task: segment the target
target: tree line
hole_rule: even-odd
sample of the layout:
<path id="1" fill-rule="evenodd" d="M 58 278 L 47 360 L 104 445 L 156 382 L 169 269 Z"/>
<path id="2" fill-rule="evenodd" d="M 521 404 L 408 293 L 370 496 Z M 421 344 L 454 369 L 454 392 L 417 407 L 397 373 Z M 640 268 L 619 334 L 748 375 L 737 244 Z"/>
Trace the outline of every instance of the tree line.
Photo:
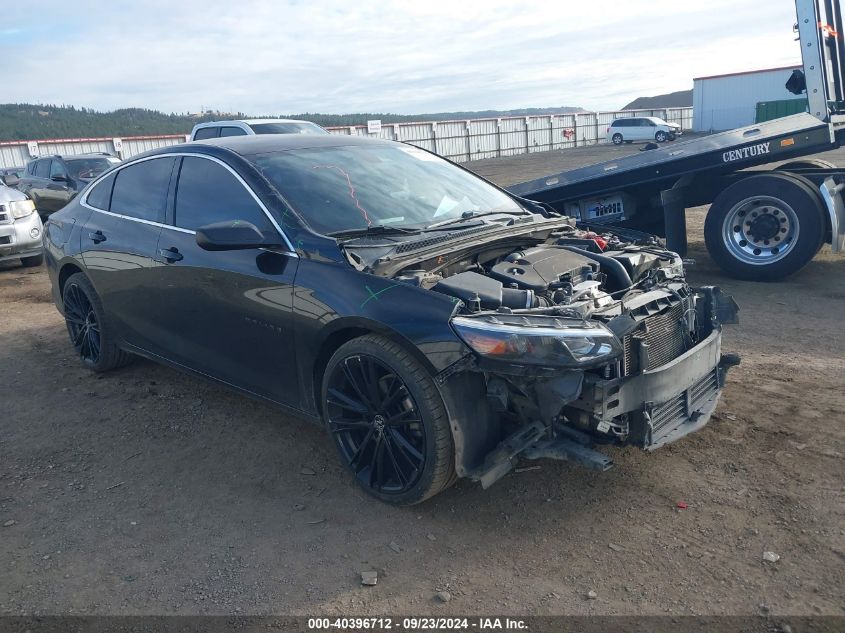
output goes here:
<path id="1" fill-rule="evenodd" d="M 123 137 L 145 135 L 188 134 L 196 123 L 226 118 L 234 119 L 253 118 L 241 113 L 219 113 L 207 112 L 200 115 L 185 113 L 164 113 L 159 111 L 141 108 L 127 108 L 106 112 L 100 112 L 89 108 L 67 105 L 18 103 L 20 104 L 0 104 L 0 140 L 34 140 L 56 138 L 102 137 Z M 369 120 L 379 119 L 384 123 L 417 121 L 540 115 L 551 113 L 566 113 L 582 111 L 581 108 L 563 106 L 551 108 L 530 108 L 504 111 L 494 110 L 451 112 L 405 115 L 386 113 L 367 113 L 337 114 L 306 113 L 291 115 L 270 114 L 260 118 L 289 118 L 310 120 L 325 127 L 363 125 Z"/>

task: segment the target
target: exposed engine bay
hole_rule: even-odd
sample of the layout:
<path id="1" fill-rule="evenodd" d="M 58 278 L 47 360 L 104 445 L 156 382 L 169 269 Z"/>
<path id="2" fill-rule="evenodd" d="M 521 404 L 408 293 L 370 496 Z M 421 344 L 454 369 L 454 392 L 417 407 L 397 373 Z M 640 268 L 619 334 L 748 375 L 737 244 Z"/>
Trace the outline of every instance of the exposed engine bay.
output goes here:
<path id="1" fill-rule="evenodd" d="M 721 324 L 736 322 L 737 305 L 715 287 L 690 288 L 685 279 L 683 259 L 662 247 L 654 237 L 623 229 L 599 233 L 568 225 L 519 243 L 495 241 L 424 260 L 398 271 L 392 278 L 452 297 L 457 306 L 451 326 L 474 354 L 451 374 L 466 372 L 482 375 L 486 401 L 504 431 L 492 434 L 487 446 L 467 462 L 465 474 L 488 486 L 506 473 L 519 457 L 568 459 L 597 470 L 609 469 L 612 460 L 590 447 L 596 443 L 634 444 L 650 451 L 704 426 L 713 410 L 729 367 L 739 362 L 738 356 L 721 354 Z"/>

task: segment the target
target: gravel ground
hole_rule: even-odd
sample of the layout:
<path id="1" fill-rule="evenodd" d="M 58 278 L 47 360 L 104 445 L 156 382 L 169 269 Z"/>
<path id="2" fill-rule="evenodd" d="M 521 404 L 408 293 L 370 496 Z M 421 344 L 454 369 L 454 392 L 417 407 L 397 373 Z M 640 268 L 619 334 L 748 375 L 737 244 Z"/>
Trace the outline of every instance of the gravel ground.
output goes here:
<path id="1" fill-rule="evenodd" d="M 550 460 L 509 476 L 487 491 L 466 481 L 426 504 L 408 509 L 388 508 L 361 493 L 341 468 L 324 431 L 201 380 L 143 361 L 101 377 L 83 370 L 72 355 L 61 318 L 50 302 L 47 272 L 0 265 L 0 381 L 4 410 L 0 420 L 0 614 L 408 614 L 845 614 L 845 487 L 843 411 L 845 404 L 845 260 L 824 249 L 806 269 L 780 284 L 752 284 L 725 278 L 711 262 L 702 244 L 703 209 L 694 209 L 689 217 L 693 282 L 719 284 L 741 303 L 741 325 L 727 328 L 725 349 L 742 353 L 744 363 L 732 372 L 714 420 L 701 432 L 649 455 L 636 449 L 609 449 L 617 467 L 601 475 Z M 637 147 L 598 147 L 477 162 L 469 166 L 503 184 L 634 151 Z M 361 571 L 378 571 L 377 586 L 361 586 Z M 764 551 L 779 555 L 777 562 L 764 561 Z"/>

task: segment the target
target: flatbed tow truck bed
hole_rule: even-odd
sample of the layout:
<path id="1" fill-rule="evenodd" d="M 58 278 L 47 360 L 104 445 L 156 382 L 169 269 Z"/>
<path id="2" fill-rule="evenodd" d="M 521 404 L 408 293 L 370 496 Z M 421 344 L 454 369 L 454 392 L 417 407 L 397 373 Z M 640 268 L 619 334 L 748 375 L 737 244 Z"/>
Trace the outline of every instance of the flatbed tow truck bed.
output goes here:
<path id="1" fill-rule="evenodd" d="M 845 250 L 845 171 L 826 161 L 802 157 L 839 148 L 845 141 L 845 28 L 838 0 L 796 0 L 796 28 L 800 41 L 803 69 L 794 71 L 785 87 L 793 94 L 806 94 L 808 112 L 659 147 L 650 144 L 637 154 L 527 181 L 507 188 L 513 194 L 545 204 L 599 232 L 603 225 L 614 224 L 664 236 L 668 247 L 683 255 L 687 249 L 685 208 L 710 204 L 704 227 L 705 242 L 714 261 L 730 274 L 743 279 L 769 281 L 784 278 L 806 265 L 826 242 L 835 253 Z M 758 168 L 778 161 L 788 161 L 771 170 Z"/>
<path id="2" fill-rule="evenodd" d="M 556 207 L 583 198 L 616 192 L 634 185 L 669 189 L 683 176 L 702 175 L 705 171 L 712 175 L 724 175 L 746 168 L 835 149 L 842 143 L 845 131 L 841 129 L 834 131 L 830 125 L 807 113 L 801 113 L 779 119 L 686 141 L 674 142 L 658 148 L 629 156 L 547 176 L 510 186 L 508 190 L 517 195 Z M 602 218 L 588 215 L 580 219 L 591 222 Z"/>

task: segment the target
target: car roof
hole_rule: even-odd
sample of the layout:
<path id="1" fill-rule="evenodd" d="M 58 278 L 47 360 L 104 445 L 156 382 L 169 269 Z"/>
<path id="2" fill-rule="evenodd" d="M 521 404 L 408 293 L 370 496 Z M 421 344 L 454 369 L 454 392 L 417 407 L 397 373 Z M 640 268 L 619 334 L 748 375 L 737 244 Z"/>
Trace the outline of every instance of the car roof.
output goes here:
<path id="1" fill-rule="evenodd" d="M 249 125 L 254 124 L 277 123 L 314 123 L 306 120 L 290 119 L 268 118 L 262 118 L 260 119 L 222 120 L 199 123 L 194 127 L 202 127 L 215 126 L 236 123 L 241 123 Z"/>
<path id="2" fill-rule="evenodd" d="M 64 160 L 83 158 L 119 158 L 111 154 L 99 152 L 88 152 L 90 153 L 70 154 L 63 155 L 59 154 L 51 155 L 39 156 L 33 159 L 34 160 L 54 158 L 60 158 Z"/>
<path id="3" fill-rule="evenodd" d="M 322 135 L 282 134 L 267 134 L 250 136 L 236 136 L 210 139 L 171 146 L 177 151 L 184 151 L 190 147 L 215 146 L 224 148 L 243 156 L 299 149 L 351 146 L 386 145 L 401 145 L 393 141 L 357 136 L 336 134 Z"/>

